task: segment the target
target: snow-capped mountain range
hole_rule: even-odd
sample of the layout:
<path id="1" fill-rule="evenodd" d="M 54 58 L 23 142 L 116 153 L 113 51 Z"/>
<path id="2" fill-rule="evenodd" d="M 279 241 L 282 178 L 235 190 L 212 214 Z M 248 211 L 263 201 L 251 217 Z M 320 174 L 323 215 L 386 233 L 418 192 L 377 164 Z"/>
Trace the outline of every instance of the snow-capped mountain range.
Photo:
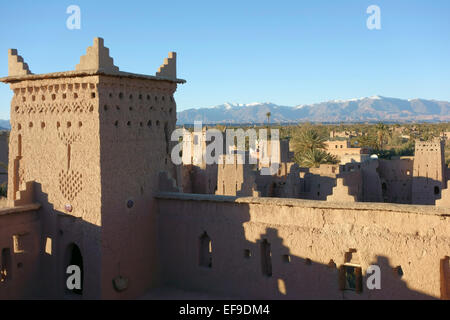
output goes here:
<path id="1" fill-rule="evenodd" d="M 204 108 L 195 108 L 177 112 L 178 124 L 191 124 L 198 120 L 206 124 L 219 123 L 237 124 L 242 123 L 263 123 L 267 121 L 266 113 L 271 112 L 270 123 L 290 123 L 307 121 L 316 122 L 370 122 L 383 121 L 396 122 L 419 121 L 450 121 L 450 102 L 420 99 L 411 99 L 407 100 L 377 96 L 343 100 L 335 100 L 321 103 L 293 106 L 283 106 L 268 102 L 264 103 L 239 104 L 235 103 L 227 103 L 216 106 Z"/>

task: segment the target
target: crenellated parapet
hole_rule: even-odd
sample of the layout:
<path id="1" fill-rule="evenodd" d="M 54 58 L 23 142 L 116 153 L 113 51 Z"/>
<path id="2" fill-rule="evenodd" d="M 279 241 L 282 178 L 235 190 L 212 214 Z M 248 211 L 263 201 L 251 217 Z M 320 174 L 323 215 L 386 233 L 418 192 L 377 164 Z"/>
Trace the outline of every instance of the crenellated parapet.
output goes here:
<path id="1" fill-rule="evenodd" d="M 169 54 L 168 58 L 165 58 L 164 63 L 161 65 L 156 73 L 156 77 L 157 76 L 163 77 L 171 79 L 176 79 L 176 53 L 174 52 L 169 52 Z"/>
<path id="2" fill-rule="evenodd" d="M 17 49 L 9 49 L 8 54 L 8 75 L 11 76 L 17 76 L 28 75 L 32 74 L 27 63 L 25 63 L 24 59 L 19 55 Z"/>
<path id="3" fill-rule="evenodd" d="M 100 38 L 95 38 L 93 46 L 88 47 L 86 55 L 82 56 L 80 59 L 80 63 L 76 66 L 75 71 L 90 70 L 99 70 L 111 72 L 115 72 L 120 71 L 118 67 L 114 65 L 113 58 L 110 57 L 109 52 L 109 48 L 104 46 L 104 39 Z"/>

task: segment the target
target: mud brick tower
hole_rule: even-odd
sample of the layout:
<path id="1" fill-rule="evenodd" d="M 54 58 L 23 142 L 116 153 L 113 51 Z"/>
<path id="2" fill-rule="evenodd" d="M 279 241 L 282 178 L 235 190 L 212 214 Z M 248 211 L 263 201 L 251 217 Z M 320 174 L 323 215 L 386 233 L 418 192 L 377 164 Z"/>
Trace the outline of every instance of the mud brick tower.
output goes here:
<path id="1" fill-rule="evenodd" d="M 32 187 L 36 201 L 40 203 L 41 247 L 45 249 L 36 270 L 44 290 L 40 295 L 57 298 L 75 294 L 65 290 L 66 266 L 75 263 L 83 266 L 83 290 L 77 294 L 83 298 L 123 298 L 139 296 L 158 283 L 159 273 L 157 254 L 157 234 L 155 205 L 152 194 L 157 191 L 158 176 L 160 172 L 176 173 L 170 158 L 170 135 L 176 125 L 176 104 L 173 96 L 178 84 L 186 81 L 176 78 L 176 55 L 172 51 L 154 76 L 122 72 L 116 67 L 102 39 L 97 37 L 74 71 L 32 75 L 28 66 L 14 48 L 9 51 L 9 75 L 1 81 L 9 84 L 14 93 L 11 104 L 11 131 L 9 160 L 8 205 L 19 205 L 21 192 Z"/>
<path id="2" fill-rule="evenodd" d="M 441 199 L 443 189 L 447 188 L 445 159 L 445 140 L 438 138 L 431 141 L 416 141 L 412 186 L 412 203 L 417 204 L 434 205 L 436 200 Z"/>

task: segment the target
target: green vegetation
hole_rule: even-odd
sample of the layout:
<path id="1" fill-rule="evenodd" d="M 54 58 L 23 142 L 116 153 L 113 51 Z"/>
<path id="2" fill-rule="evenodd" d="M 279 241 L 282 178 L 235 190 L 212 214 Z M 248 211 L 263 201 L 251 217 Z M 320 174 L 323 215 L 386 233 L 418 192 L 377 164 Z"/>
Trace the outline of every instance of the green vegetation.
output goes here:
<path id="1" fill-rule="evenodd" d="M 335 164 L 339 162 L 336 157 L 326 152 L 326 143 L 325 145 L 326 137 L 321 135 L 315 130 L 311 128 L 305 128 L 304 130 L 300 130 L 297 134 L 292 137 L 292 145 L 294 152 L 294 159 L 296 163 L 303 167 L 318 167 L 322 164 Z"/>
<path id="2" fill-rule="evenodd" d="M 267 112 L 266 115 L 266 116 L 268 120 L 268 126 L 270 123 L 271 112 Z"/>

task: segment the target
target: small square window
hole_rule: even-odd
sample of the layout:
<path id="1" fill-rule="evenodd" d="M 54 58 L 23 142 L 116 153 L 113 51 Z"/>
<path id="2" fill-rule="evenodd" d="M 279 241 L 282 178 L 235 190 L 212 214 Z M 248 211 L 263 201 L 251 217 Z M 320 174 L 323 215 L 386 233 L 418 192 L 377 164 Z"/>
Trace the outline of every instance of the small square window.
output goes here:
<path id="1" fill-rule="evenodd" d="M 341 290 L 354 291 L 359 293 L 362 292 L 362 271 L 361 267 L 353 265 L 342 265 L 340 269 L 340 284 Z"/>

